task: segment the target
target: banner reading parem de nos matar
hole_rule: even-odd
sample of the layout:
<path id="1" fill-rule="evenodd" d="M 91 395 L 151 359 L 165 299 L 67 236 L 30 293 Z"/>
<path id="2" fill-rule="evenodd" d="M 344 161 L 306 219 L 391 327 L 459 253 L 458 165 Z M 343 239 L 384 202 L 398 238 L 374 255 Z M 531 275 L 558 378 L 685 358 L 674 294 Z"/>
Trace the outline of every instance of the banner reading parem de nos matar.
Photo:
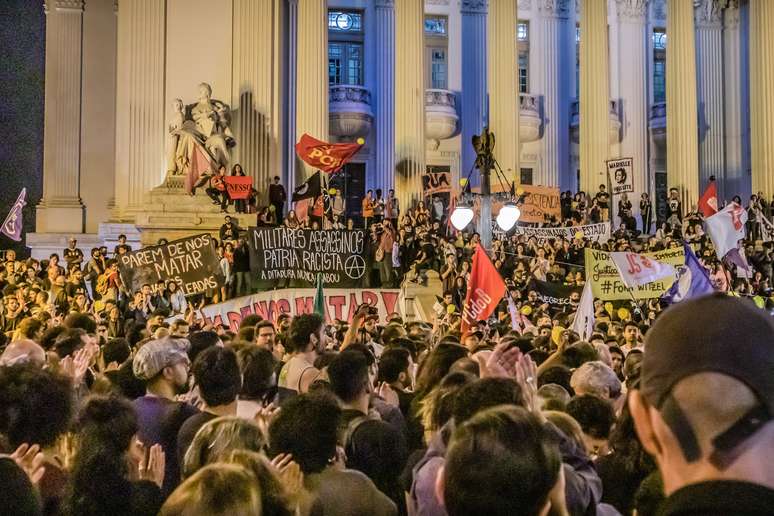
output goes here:
<path id="1" fill-rule="evenodd" d="M 224 279 L 221 272 L 213 238 L 208 234 L 202 234 L 173 241 L 166 244 L 146 247 L 118 257 L 119 270 L 123 283 L 133 292 L 141 289 L 142 285 L 147 284 L 154 286 L 158 280 L 173 280 L 178 284 L 181 291 L 186 295 L 190 295 L 203 292 L 208 289 L 215 289 L 222 285 Z"/>

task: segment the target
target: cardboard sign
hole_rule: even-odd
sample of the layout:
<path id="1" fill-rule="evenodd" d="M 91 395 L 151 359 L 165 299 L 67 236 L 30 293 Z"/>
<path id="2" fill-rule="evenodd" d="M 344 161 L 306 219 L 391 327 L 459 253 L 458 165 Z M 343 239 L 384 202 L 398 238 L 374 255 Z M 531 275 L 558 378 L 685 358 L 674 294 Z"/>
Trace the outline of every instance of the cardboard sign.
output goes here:
<path id="1" fill-rule="evenodd" d="M 227 191 L 229 198 L 233 200 L 242 199 L 246 199 L 249 197 L 252 187 L 252 177 L 246 176 L 225 176 L 225 182 Z"/>
<path id="2" fill-rule="evenodd" d="M 284 227 L 273 228 L 250 228 L 249 235 L 250 263 L 254 284 L 270 288 L 285 287 L 307 287 L 315 285 L 317 273 L 322 273 L 325 287 L 362 287 L 363 278 L 368 272 L 365 259 L 368 240 L 364 230 L 326 230 L 292 229 Z"/>
<path id="3" fill-rule="evenodd" d="M 145 247 L 118 257 L 119 270 L 123 283 L 133 292 L 139 291 L 144 283 L 153 286 L 160 280 L 174 280 L 185 295 L 191 295 L 220 287 L 224 280 L 219 267 L 219 259 L 215 250 L 215 240 L 208 234 L 202 234 L 173 241 L 163 245 Z"/>
<path id="4" fill-rule="evenodd" d="M 278 314 L 285 313 L 296 315 L 313 312 L 315 289 L 284 289 L 263 292 L 248 296 L 232 299 L 222 303 L 205 306 L 196 313 L 207 323 L 220 324 L 227 328 L 237 332 L 243 318 L 252 314 L 256 314 L 267 320 L 276 321 Z M 379 318 L 383 323 L 389 314 L 395 312 L 401 313 L 398 301 L 400 290 L 396 289 L 324 289 L 324 300 L 326 321 L 331 322 L 337 319 L 350 322 L 358 306 L 365 303 L 375 306 L 379 311 Z"/>
<path id="5" fill-rule="evenodd" d="M 615 264 L 610 257 L 610 253 L 585 248 L 585 269 L 587 281 L 591 282 L 594 297 L 606 301 L 629 299 L 643 299 L 658 298 L 672 286 L 674 280 L 672 276 L 664 278 L 629 289 L 624 283 Z M 644 256 L 675 266 L 683 266 L 685 262 L 684 248 L 680 247 L 652 253 L 644 253 Z"/>
<path id="6" fill-rule="evenodd" d="M 423 191 L 425 196 L 429 196 L 438 193 L 446 193 L 451 191 L 451 172 L 434 172 L 422 175 Z"/>

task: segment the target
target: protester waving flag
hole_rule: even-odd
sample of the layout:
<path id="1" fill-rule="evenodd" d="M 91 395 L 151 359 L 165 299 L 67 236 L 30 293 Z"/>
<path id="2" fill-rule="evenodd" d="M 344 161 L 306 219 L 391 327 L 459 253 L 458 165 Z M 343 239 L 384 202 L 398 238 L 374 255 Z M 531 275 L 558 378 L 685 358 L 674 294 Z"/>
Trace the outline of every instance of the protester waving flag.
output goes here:
<path id="1" fill-rule="evenodd" d="M 678 267 L 678 277 L 668 292 L 663 295 L 662 299 L 670 304 L 712 293 L 715 291 L 707 272 L 701 264 L 688 243 L 684 243 L 685 263 L 684 267 Z"/>
<path id="2" fill-rule="evenodd" d="M 609 254 L 616 267 L 624 284 L 629 288 L 633 288 L 637 286 L 646 284 L 676 273 L 674 266 L 663 262 L 658 261 L 641 254 L 629 252 L 613 252 Z"/>
<path id="3" fill-rule="evenodd" d="M 745 238 L 745 224 L 748 218 L 746 210 L 738 204 L 734 203 L 730 203 L 727 207 L 705 220 L 706 228 L 709 235 L 714 245 L 718 259 L 723 259 L 730 250 L 738 247 L 738 241 Z"/>
<path id="4" fill-rule="evenodd" d="M 359 138 L 356 143 L 343 143 L 333 144 L 318 140 L 305 133 L 296 145 L 296 151 L 300 159 L 316 169 L 329 173 L 335 172 L 341 169 L 362 147 L 365 143 L 364 138 Z"/>
<path id="5" fill-rule="evenodd" d="M 717 195 L 717 188 L 714 176 L 710 176 L 710 182 L 700 199 L 698 205 L 699 209 L 705 218 L 716 214 L 718 210 Z"/>
<path id="6" fill-rule="evenodd" d="M 579 304 L 571 329 L 579 335 L 581 340 L 588 340 L 592 333 L 595 321 L 594 308 L 594 299 L 591 282 L 586 282 L 584 286 Z"/>
<path id="7" fill-rule="evenodd" d="M 474 325 L 476 321 L 485 320 L 489 317 L 505 294 L 506 288 L 505 283 L 483 248 L 479 243 L 475 250 L 472 262 L 471 273 L 465 301 L 462 310 L 461 332 L 464 333 Z"/>
<path id="8" fill-rule="evenodd" d="M 326 316 L 324 292 L 323 289 L 323 277 L 322 273 L 318 273 L 317 276 L 316 286 L 316 290 L 314 298 L 314 312 L 324 318 Z"/>
<path id="9" fill-rule="evenodd" d="M 0 233 L 4 234 L 15 241 L 21 241 L 22 219 L 22 210 L 26 203 L 26 188 L 23 188 L 3 223 Z"/>
<path id="10" fill-rule="evenodd" d="M 313 199 L 321 195 L 321 173 L 318 171 L 293 191 L 292 197 L 292 201 L 295 202 L 305 199 Z"/>

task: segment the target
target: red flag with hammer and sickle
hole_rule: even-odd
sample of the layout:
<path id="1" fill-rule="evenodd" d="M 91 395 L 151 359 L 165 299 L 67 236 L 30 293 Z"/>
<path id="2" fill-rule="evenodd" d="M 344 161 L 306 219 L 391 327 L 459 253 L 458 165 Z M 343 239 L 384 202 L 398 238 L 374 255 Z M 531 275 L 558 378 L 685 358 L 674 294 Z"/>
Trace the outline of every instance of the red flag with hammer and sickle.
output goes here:
<path id="1" fill-rule="evenodd" d="M 359 138 L 356 143 L 342 143 L 332 144 L 318 140 L 305 133 L 296 145 L 296 151 L 300 159 L 315 168 L 327 173 L 332 173 L 341 169 L 345 164 L 351 160 L 364 144 L 365 140 Z"/>

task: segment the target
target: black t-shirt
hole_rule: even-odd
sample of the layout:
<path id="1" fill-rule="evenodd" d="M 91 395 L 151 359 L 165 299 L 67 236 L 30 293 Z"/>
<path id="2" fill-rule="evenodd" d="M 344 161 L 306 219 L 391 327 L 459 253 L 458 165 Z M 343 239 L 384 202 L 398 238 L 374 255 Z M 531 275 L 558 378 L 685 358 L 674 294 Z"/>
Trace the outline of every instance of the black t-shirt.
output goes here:
<path id="1" fill-rule="evenodd" d="M 603 209 L 608 209 L 609 195 L 607 192 L 601 192 L 601 191 L 596 194 L 595 199 L 602 210 Z"/>

